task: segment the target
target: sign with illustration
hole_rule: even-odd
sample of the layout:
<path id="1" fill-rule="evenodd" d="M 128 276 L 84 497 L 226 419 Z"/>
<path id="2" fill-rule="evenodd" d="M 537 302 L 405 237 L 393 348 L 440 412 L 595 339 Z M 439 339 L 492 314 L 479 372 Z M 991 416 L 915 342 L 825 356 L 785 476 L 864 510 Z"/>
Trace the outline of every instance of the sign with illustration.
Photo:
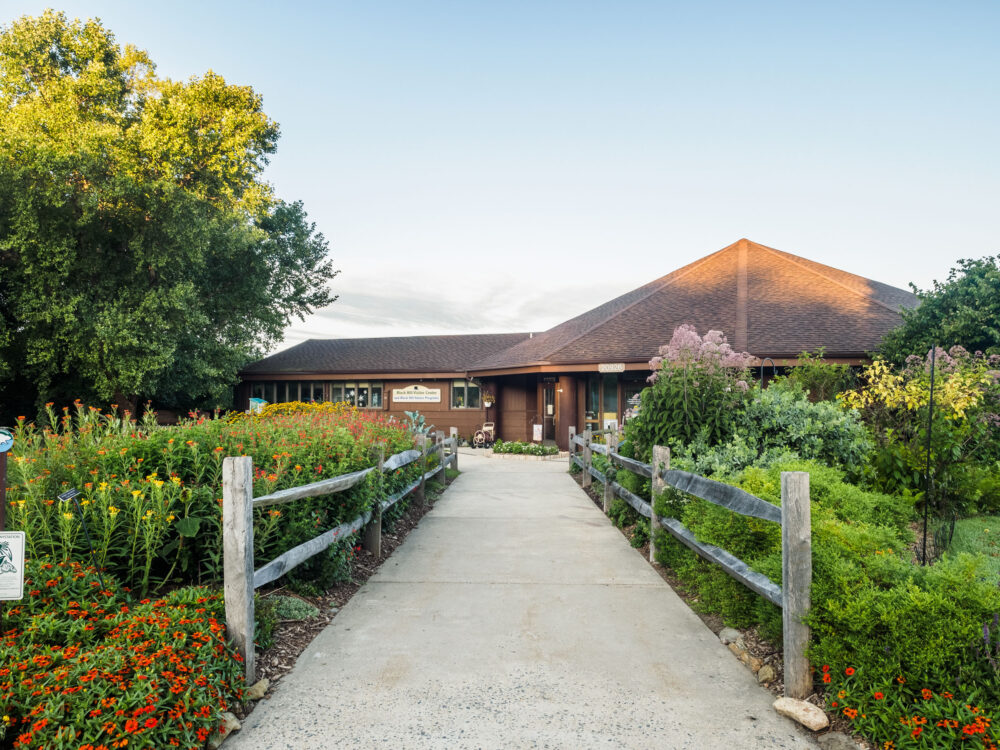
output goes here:
<path id="1" fill-rule="evenodd" d="M 392 398 L 395 403 L 439 403 L 441 400 L 441 389 L 430 389 L 423 386 L 415 385 L 402 389 L 393 389 L 392 394 Z"/>
<path id="2" fill-rule="evenodd" d="M 24 531 L 0 531 L 0 601 L 9 600 L 18 600 L 23 599 L 25 535 Z"/>
<path id="3" fill-rule="evenodd" d="M 12 447 L 14 442 L 13 433 L 6 428 L 0 428 L 0 453 L 7 453 Z"/>

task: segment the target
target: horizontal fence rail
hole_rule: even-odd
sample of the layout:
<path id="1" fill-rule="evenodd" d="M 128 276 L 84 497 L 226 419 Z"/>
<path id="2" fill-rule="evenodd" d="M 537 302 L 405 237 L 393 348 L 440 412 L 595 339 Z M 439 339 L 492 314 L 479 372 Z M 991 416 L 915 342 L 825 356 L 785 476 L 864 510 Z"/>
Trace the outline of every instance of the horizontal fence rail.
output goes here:
<path id="1" fill-rule="evenodd" d="M 244 660 L 247 684 L 252 684 L 255 675 L 253 590 L 276 580 L 297 566 L 341 540 L 367 527 L 363 544 L 378 557 L 381 552 L 382 513 L 415 491 L 424 502 L 426 482 L 449 467 L 458 468 L 457 436 L 445 439 L 440 431 L 432 443 L 426 436 L 418 436 L 419 450 L 407 450 L 384 459 L 380 456 L 377 466 L 253 498 L 253 466 L 251 457 L 226 457 L 223 463 L 223 532 L 224 592 L 228 637 Z M 363 514 L 285 552 L 254 571 L 253 546 L 253 509 L 342 492 L 358 485 L 370 474 L 391 472 L 421 461 L 424 470 L 417 479 L 398 492 L 388 495 Z M 440 463 L 435 468 L 428 468 L 430 456 L 441 453 Z"/>
<path id="2" fill-rule="evenodd" d="M 669 448 L 654 445 L 652 465 L 623 456 L 616 451 L 621 437 L 612 432 L 604 445 L 593 442 L 594 431 L 586 430 L 579 436 L 571 426 L 569 436 L 570 462 L 583 470 L 582 486 L 589 489 L 593 478 L 603 483 L 604 512 L 608 513 L 614 497 L 620 497 L 642 516 L 650 519 L 650 561 L 655 563 L 657 530 L 662 529 L 699 556 L 717 565 L 728 575 L 783 610 L 783 629 L 786 695 L 804 700 L 812 691 L 812 678 L 805 652 L 809 639 L 809 630 L 803 621 L 810 607 L 811 567 L 811 529 L 809 499 L 809 475 L 805 472 L 782 472 L 782 503 L 779 507 L 736 487 L 692 473 L 670 469 Z M 678 520 L 657 515 L 652 508 L 652 500 L 668 486 L 739 514 L 781 524 L 782 530 L 782 587 L 749 567 L 745 562 L 723 549 L 701 541 Z M 593 453 L 605 455 L 611 471 L 617 466 L 652 480 L 652 497 L 647 501 L 628 490 L 593 466 Z"/>

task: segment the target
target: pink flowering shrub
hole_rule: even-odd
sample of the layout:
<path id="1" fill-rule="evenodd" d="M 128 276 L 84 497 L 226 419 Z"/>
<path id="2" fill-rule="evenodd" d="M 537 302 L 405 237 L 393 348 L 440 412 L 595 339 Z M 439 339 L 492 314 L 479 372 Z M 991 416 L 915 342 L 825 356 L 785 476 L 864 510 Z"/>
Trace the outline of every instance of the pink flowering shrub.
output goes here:
<path id="1" fill-rule="evenodd" d="M 720 331 L 709 331 L 702 337 L 693 326 L 685 324 L 676 328 L 670 340 L 649 363 L 652 373 L 648 380 L 651 386 L 643 392 L 640 413 L 626 424 L 626 436 L 633 444 L 637 455 L 649 460 L 653 444 L 689 443 L 698 438 L 710 444 L 722 442 L 732 435 L 734 417 L 750 391 L 748 368 L 757 361 L 751 354 L 734 351 Z"/>

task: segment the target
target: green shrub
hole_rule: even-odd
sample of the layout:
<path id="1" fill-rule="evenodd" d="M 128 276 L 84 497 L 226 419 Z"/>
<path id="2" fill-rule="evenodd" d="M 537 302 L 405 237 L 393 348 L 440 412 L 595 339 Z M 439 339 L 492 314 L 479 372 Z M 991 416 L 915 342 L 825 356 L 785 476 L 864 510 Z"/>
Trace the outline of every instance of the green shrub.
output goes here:
<path id="1" fill-rule="evenodd" d="M 493 446 L 493 452 L 501 454 L 511 454 L 543 456 L 555 455 L 559 453 L 559 449 L 555 446 L 523 442 L 519 441 L 497 441 Z"/>

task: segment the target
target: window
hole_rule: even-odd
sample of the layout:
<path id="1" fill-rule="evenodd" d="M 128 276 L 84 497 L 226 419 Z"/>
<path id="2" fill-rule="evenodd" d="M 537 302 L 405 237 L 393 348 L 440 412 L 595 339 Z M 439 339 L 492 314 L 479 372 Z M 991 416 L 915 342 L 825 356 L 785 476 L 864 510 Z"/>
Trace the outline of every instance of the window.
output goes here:
<path id="1" fill-rule="evenodd" d="M 468 408 L 477 409 L 481 408 L 481 404 L 480 389 L 478 384 L 461 380 L 455 380 L 452 384 L 451 408 Z"/>
<path id="2" fill-rule="evenodd" d="M 358 408 L 383 408 L 383 383 L 378 381 L 372 382 L 334 381 L 329 384 L 330 392 L 330 402 L 346 402 Z"/>

